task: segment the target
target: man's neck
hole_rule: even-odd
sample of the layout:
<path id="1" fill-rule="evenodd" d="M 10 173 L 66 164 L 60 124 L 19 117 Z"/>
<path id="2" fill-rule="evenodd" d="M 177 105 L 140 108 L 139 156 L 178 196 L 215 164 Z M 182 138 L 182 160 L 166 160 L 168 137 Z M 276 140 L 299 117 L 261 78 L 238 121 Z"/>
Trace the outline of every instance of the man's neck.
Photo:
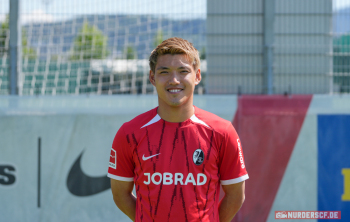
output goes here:
<path id="1" fill-rule="evenodd" d="M 194 110 L 193 103 L 188 104 L 190 105 L 183 105 L 178 107 L 162 106 L 160 103 L 157 112 L 160 117 L 164 120 L 168 122 L 183 122 L 188 119 L 194 114 Z"/>

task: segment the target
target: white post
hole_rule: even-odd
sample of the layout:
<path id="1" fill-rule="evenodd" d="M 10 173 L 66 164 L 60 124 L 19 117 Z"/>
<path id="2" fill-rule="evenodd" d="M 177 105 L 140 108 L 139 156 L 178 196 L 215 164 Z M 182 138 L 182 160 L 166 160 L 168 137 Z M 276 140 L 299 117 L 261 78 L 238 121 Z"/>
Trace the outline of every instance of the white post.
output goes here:
<path id="1" fill-rule="evenodd" d="M 273 94 L 274 90 L 274 85 L 273 81 L 274 74 L 273 70 L 274 56 L 274 31 L 275 9 L 275 0 L 264 0 L 264 35 L 264 93 L 265 93 L 269 95 Z"/>
<path id="2" fill-rule="evenodd" d="M 20 0 L 10 0 L 10 14 L 9 18 L 10 38 L 10 42 L 9 46 L 10 50 L 10 68 L 9 66 L 10 72 L 9 80 L 10 82 L 9 87 L 9 91 L 10 95 L 22 95 L 22 87 L 21 74 L 20 76 L 21 70 L 21 51 L 22 42 L 21 33 L 20 10 Z"/>

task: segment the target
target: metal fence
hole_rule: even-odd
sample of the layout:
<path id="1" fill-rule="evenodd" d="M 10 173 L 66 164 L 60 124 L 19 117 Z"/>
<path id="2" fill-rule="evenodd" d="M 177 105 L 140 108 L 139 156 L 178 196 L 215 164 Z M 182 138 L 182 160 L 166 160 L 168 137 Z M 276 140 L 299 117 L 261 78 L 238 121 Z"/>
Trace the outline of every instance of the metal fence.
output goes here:
<path id="1" fill-rule="evenodd" d="M 138 0 L 122 1 L 101 0 L 71 1 L 38 0 L 34 1 L 22 0 L 20 4 L 21 36 L 18 83 L 19 95 L 98 94 L 154 94 L 155 90 L 148 80 L 149 69 L 147 60 L 150 53 L 157 44 L 168 37 L 177 36 L 187 39 L 199 50 L 201 56 L 203 80 L 194 93 L 227 94 L 261 94 L 350 93 L 350 0 L 230 0 L 158 1 L 142 1 Z M 11 11 L 9 0 L 0 0 L 0 95 L 9 94 L 10 78 L 10 33 L 11 23 L 8 18 Z"/>
<path id="2" fill-rule="evenodd" d="M 332 34 L 333 40 L 333 79 L 335 87 L 332 91 L 343 93 L 345 92 L 348 93 L 350 92 L 350 28 L 349 24 L 350 20 L 350 4 L 349 0 L 339 0 L 334 2 L 337 10 L 333 10 L 333 30 Z M 344 5 L 345 7 L 341 7 Z"/>
<path id="3" fill-rule="evenodd" d="M 22 24 L 22 66 L 19 78 L 19 93 L 23 95 L 34 95 L 39 94 L 46 95 L 69 94 L 117 94 L 156 93 L 148 78 L 149 68 L 147 60 L 152 50 L 163 40 L 172 36 L 177 36 L 190 40 L 201 53 L 205 56 L 206 35 L 205 10 L 206 2 L 202 0 L 190 2 L 185 0 L 179 1 L 112 1 L 108 0 L 96 1 L 30 1 L 22 0 L 20 17 Z M 0 19 L 1 26 L 0 53 L 0 94 L 8 94 L 9 80 L 9 23 L 8 16 L 10 12 L 10 0 L 1 0 L 1 11 Z M 196 90 L 202 91 L 204 81 Z"/>

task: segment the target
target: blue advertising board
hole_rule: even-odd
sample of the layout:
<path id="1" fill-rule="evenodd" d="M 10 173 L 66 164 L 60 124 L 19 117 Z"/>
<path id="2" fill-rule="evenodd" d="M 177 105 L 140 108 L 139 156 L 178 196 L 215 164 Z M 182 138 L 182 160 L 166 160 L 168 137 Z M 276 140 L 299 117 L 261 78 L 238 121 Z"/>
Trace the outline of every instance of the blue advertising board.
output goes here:
<path id="1" fill-rule="evenodd" d="M 318 211 L 341 211 L 341 220 L 337 219 L 329 220 L 326 221 L 350 221 L 350 115 L 319 115 L 318 118 L 318 192 Z"/>

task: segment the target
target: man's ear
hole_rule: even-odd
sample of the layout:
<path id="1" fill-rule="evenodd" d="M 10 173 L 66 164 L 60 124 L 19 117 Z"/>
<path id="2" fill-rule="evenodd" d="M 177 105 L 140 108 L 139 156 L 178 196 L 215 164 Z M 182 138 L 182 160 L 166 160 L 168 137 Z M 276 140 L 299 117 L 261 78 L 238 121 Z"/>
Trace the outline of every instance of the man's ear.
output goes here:
<path id="1" fill-rule="evenodd" d="M 196 73 L 195 85 L 198 85 L 200 83 L 201 79 L 201 71 L 198 67 L 198 69 Z"/>
<path id="2" fill-rule="evenodd" d="M 154 85 L 155 87 L 155 76 L 153 75 L 155 75 L 152 70 L 150 70 L 149 75 L 149 79 L 153 86 Z"/>

